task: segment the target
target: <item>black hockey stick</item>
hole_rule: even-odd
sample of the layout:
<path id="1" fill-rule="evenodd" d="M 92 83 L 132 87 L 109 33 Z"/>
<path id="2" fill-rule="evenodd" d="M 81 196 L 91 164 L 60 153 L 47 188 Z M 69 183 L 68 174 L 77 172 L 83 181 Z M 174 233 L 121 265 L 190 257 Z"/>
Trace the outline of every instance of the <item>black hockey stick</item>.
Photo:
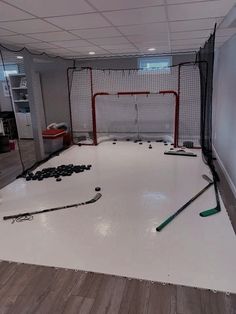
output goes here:
<path id="1" fill-rule="evenodd" d="M 6 216 L 3 217 L 3 220 L 8 220 L 13 219 L 12 223 L 17 222 L 19 222 L 27 220 L 32 220 L 34 215 L 50 212 L 69 208 L 76 207 L 93 203 L 97 201 L 101 198 L 102 194 L 101 193 L 97 193 L 93 198 L 88 201 L 80 203 L 73 204 L 69 205 L 63 206 L 47 209 L 31 212 L 27 212 L 14 215 Z"/>
<path id="2" fill-rule="evenodd" d="M 206 175 L 201 176 L 210 183 L 205 187 L 193 197 L 178 210 L 172 215 L 168 218 L 161 224 L 155 230 L 159 232 L 165 227 L 172 221 L 186 208 L 195 200 L 206 191 L 209 187 L 213 185 L 214 182 Z"/>

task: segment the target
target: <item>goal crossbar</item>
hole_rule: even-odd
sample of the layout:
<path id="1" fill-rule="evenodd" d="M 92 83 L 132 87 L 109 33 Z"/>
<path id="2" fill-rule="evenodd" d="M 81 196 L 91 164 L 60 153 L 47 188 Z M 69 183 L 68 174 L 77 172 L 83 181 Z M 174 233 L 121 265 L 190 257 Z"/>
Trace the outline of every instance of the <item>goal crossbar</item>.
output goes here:
<path id="1" fill-rule="evenodd" d="M 91 145 L 98 145 L 97 127 L 96 114 L 96 97 L 101 96 L 118 96 L 116 97 L 123 96 L 147 95 L 145 96 L 153 95 L 173 95 L 175 98 L 175 107 L 174 128 L 174 147 L 177 147 L 178 143 L 178 133 L 179 113 L 179 96 L 177 92 L 173 90 L 162 90 L 157 92 L 141 91 L 120 92 L 115 93 L 99 92 L 95 93 L 92 97 L 92 117 L 93 137 L 93 144 Z"/>

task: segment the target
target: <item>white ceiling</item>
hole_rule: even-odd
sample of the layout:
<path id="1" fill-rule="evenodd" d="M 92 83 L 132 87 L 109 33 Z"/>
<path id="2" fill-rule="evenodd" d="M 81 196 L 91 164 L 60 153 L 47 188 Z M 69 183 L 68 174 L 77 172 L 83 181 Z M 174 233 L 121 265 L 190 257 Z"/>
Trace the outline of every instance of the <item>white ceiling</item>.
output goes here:
<path id="1" fill-rule="evenodd" d="M 153 53 L 167 53 L 196 50 L 206 41 L 213 29 L 215 22 L 220 23 L 235 4 L 236 0 L 102 0 L 40 0 L 36 1 L 28 0 L 0 0 L 0 44 L 13 44 L 21 47 L 24 46 L 31 50 L 67 57 L 88 57 L 88 51 L 94 51 L 96 56 L 110 56 L 126 54 L 141 54 L 150 53 L 147 48 L 157 48 Z M 236 28 L 220 28 L 217 32 L 217 46 L 221 44 L 236 33 Z"/>

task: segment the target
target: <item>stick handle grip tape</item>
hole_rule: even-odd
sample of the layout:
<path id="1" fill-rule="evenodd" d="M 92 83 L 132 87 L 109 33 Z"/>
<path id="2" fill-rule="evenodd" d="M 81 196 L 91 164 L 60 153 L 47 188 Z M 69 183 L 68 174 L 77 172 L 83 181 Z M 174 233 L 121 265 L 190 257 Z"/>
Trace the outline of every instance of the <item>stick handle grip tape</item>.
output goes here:
<path id="1" fill-rule="evenodd" d="M 159 232 L 168 225 L 171 221 L 175 219 L 176 215 L 177 216 L 187 207 L 195 200 L 201 195 L 212 185 L 213 185 L 213 182 L 210 182 L 209 184 L 198 193 L 186 203 L 178 210 L 175 213 L 169 217 L 155 229 Z"/>

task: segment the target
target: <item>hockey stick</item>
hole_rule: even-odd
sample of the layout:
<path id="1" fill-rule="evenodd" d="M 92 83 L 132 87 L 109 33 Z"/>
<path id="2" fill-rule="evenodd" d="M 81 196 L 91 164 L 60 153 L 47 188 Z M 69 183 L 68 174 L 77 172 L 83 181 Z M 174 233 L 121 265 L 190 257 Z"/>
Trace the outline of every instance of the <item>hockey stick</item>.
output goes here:
<path id="1" fill-rule="evenodd" d="M 101 198 L 102 194 L 101 193 L 97 193 L 93 198 L 88 201 L 80 203 L 73 204 L 69 205 L 63 206 L 47 209 L 31 212 L 27 212 L 19 214 L 14 215 L 6 216 L 3 217 L 3 220 L 8 220 L 13 219 L 12 223 L 16 222 L 14 221 L 18 222 L 26 220 L 32 220 L 34 215 L 50 212 L 69 208 L 76 207 L 93 203 L 97 201 Z"/>
<path id="2" fill-rule="evenodd" d="M 155 230 L 159 232 L 164 228 L 172 221 L 186 208 L 195 200 L 206 191 L 209 187 L 213 185 L 214 182 L 206 175 L 201 176 L 206 180 L 209 184 L 206 186 L 199 192 L 186 203 L 178 210 L 172 215 L 168 218 L 161 224 Z"/>
<path id="3" fill-rule="evenodd" d="M 203 211 L 199 214 L 202 217 L 207 217 L 215 214 L 221 211 L 220 199 L 219 198 L 219 193 L 218 191 L 216 179 L 214 179 L 214 186 L 216 201 L 216 207 L 214 207 L 214 208 Z"/>

